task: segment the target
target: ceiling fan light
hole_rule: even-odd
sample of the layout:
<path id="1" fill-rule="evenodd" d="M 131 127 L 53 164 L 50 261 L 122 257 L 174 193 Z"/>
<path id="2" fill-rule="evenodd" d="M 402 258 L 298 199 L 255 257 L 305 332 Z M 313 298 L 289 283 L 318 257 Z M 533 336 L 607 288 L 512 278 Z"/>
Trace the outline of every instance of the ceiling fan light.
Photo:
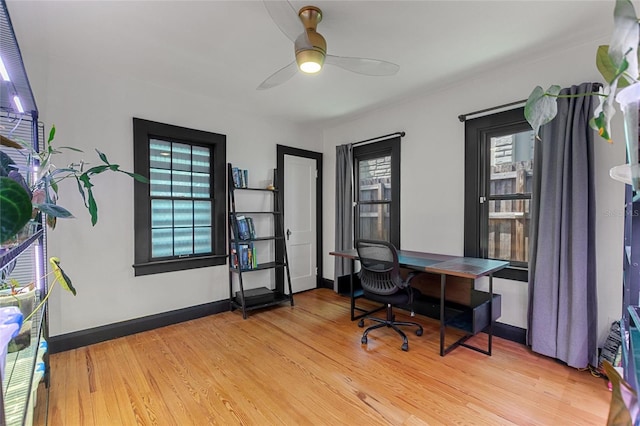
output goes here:
<path id="1" fill-rule="evenodd" d="M 319 72 L 321 70 L 324 63 L 325 55 L 321 52 L 317 50 L 303 50 L 296 53 L 296 59 L 299 69 L 303 72 L 311 74 Z"/>
<path id="2" fill-rule="evenodd" d="M 320 71 L 322 67 L 321 66 L 321 65 L 315 62 L 305 62 L 300 65 L 299 69 L 304 72 L 310 74 L 316 73 Z"/>

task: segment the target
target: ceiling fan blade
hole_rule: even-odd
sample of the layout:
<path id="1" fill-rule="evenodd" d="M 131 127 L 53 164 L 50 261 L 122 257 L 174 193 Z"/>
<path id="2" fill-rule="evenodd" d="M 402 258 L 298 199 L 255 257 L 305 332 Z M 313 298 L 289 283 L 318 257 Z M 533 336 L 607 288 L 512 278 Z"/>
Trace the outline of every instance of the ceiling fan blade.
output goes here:
<path id="1" fill-rule="evenodd" d="M 399 70 L 399 65 L 390 62 L 374 59 L 350 57 L 346 57 L 330 55 L 326 55 L 325 63 L 337 66 L 349 71 L 365 75 L 374 76 L 391 76 L 396 74 Z"/>
<path id="2" fill-rule="evenodd" d="M 271 88 L 281 84 L 288 80 L 296 74 L 298 70 L 295 60 L 289 64 L 274 73 L 261 83 L 257 88 L 257 90 L 263 90 Z"/>
<path id="3" fill-rule="evenodd" d="M 295 43 L 298 38 L 300 38 L 305 47 L 311 47 L 311 44 L 306 33 L 304 26 L 298 15 L 298 13 L 289 2 L 285 0 L 275 1 L 264 0 L 264 4 L 268 12 L 272 19 L 285 36 Z M 301 37 L 303 33 L 305 37 Z"/>

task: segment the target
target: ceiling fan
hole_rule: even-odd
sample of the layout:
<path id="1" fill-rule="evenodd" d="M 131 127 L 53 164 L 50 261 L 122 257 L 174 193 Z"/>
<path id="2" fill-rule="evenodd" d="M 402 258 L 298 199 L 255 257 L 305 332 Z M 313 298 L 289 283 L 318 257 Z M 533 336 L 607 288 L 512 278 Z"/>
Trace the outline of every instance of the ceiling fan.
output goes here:
<path id="1" fill-rule="evenodd" d="M 311 74 L 319 72 L 325 63 L 337 66 L 349 71 L 370 76 L 388 76 L 395 75 L 399 69 L 398 65 L 390 62 L 374 59 L 330 55 L 326 53 L 326 42 L 323 36 L 315 30 L 322 17 L 322 12 L 319 8 L 312 6 L 304 6 L 297 13 L 289 1 L 270 1 L 264 0 L 264 4 L 274 22 L 287 37 L 294 42 L 296 60 L 277 71 L 261 83 L 257 88 L 259 90 L 268 89 L 283 83 L 295 75 L 298 70 Z"/>

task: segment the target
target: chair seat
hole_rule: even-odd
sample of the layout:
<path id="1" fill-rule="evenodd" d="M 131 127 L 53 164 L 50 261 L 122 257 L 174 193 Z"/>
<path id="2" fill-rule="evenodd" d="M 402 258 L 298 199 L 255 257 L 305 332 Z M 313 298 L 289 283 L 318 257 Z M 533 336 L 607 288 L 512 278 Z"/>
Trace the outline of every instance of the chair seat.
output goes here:
<path id="1" fill-rule="evenodd" d="M 410 301 L 410 297 L 408 291 L 405 289 L 401 289 L 394 294 L 390 295 L 384 295 L 384 296 L 369 292 L 363 289 L 363 293 L 366 298 L 373 301 L 386 304 L 397 305 L 407 305 Z M 412 288 L 411 292 L 412 290 L 414 300 L 422 294 L 417 288 Z"/>

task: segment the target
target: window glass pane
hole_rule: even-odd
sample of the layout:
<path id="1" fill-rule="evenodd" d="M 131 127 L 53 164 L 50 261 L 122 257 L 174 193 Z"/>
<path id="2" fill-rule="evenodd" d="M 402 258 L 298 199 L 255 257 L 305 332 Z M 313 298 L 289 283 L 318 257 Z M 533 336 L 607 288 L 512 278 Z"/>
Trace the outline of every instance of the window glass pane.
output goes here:
<path id="1" fill-rule="evenodd" d="M 210 227 L 212 219 L 212 205 L 211 201 L 194 201 L 194 225 L 199 227 L 205 226 Z"/>
<path id="2" fill-rule="evenodd" d="M 151 218 L 152 228 L 164 228 L 171 227 L 173 222 L 172 201 L 170 200 L 151 200 Z"/>
<path id="3" fill-rule="evenodd" d="M 152 229 L 152 257 L 165 257 L 173 255 L 173 231 L 170 227 L 166 229 Z"/>
<path id="4" fill-rule="evenodd" d="M 211 239 L 212 231 L 211 227 L 198 227 L 194 229 L 194 253 L 198 254 L 201 253 L 207 253 L 212 251 L 212 243 Z"/>
<path id="5" fill-rule="evenodd" d="M 150 139 L 150 167 L 154 168 L 171 169 L 171 142 L 163 141 L 155 139 Z"/>
<path id="6" fill-rule="evenodd" d="M 365 239 L 384 240 L 389 241 L 389 204 L 374 204 L 358 205 L 359 233 L 358 235 L 360 239 Z"/>
<path id="7" fill-rule="evenodd" d="M 192 189 L 194 198 L 210 198 L 210 175 L 208 174 L 194 173 L 192 177 Z"/>
<path id="8" fill-rule="evenodd" d="M 193 172 L 198 172 L 207 174 L 210 173 L 210 165 L 212 161 L 210 157 L 210 150 L 207 148 L 194 146 L 192 149 L 192 168 Z"/>
<path id="9" fill-rule="evenodd" d="M 178 201 L 174 201 L 174 227 L 193 227 L 193 201 L 180 201 L 176 200 Z"/>
<path id="10" fill-rule="evenodd" d="M 492 137 L 490 141 L 490 195 L 502 195 L 524 193 L 531 193 L 531 189 L 533 173 L 533 157 L 535 137 L 533 131 L 527 131 L 496 137 Z"/>
<path id="11" fill-rule="evenodd" d="M 178 170 L 191 171 L 191 146 L 189 145 L 177 143 L 172 143 L 172 167 L 174 170 Z"/>
<path id="12" fill-rule="evenodd" d="M 163 169 L 150 169 L 150 192 L 151 196 L 171 196 L 171 171 Z"/>
<path id="13" fill-rule="evenodd" d="M 174 232 L 174 255 L 178 255 L 193 254 L 193 228 L 176 228 Z"/>
<path id="14" fill-rule="evenodd" d="M 488 238 L 488 257 L 494 259 L 508 260 L 518 262 L 528 262 L 529 258 L 528 248 L 529 246 L 530 201 L 526 199 L 518 200 L 492 200 L 488 201 L 489 213 Z"/>
<path id="15" fill-rule="evenodd" d="M 191 197 L 191 173 L 182 171 L 173 171 L 172 176 L 172 197 Z"/>
<path id="16" fill-rule="evenodd" d="M 358 174 L 359 180 L 358 184 L 359 194 L 359 201 L 382 200 L 391 200 L 391 156 L 383 156 L 376 158 L 358 161 Z"/>

